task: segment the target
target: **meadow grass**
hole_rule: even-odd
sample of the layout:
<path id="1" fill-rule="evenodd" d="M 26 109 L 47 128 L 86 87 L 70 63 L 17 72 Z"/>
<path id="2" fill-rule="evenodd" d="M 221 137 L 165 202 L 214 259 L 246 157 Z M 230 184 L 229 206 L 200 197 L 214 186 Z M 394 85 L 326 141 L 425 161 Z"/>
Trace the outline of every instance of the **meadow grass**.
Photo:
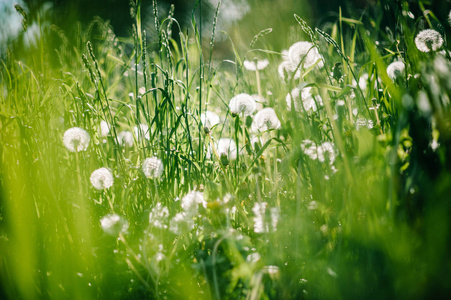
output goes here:
<path id="1" fill-rule="evenodd" d="M 1 299 L 70 298 L 99 299 L 274 299 L 427 298 L 444 297 L 450 293 L 450 162 L 451 153 L 449 56 L 445 40 L 450 26 L 422 6 L 423 16 L 411 18 L 407 4 L 390 6 L 396 17 L 396 27 L 389 32 L 380 30 L 381 15 L 346 16 L 340 9 L 336 21 L 314 29 L 295 13 L 292 20 L 293 31 L 285 41 L 288 53 L 264 41 L 272 30 L 255 31 L 255 38 L 237 46 L 229 36 L 232 54 L 218 61 L 214 55 L 216 39 L 216 16 L 222 12 L 218 5 L 212 32 L 201 31 L 202 18 L 193 11 L 191 29 L 181 29 L 173 17 L 160 15 L 154 2 L 156 36 L 150 44 L 141 23 L 141 4 L 132 1 L 133 33 L 129 39 L 117 38 L 107 22 L 97 19 L 84 29 L 79 24 L 76 38 L 67 38 L 62 30 L 43 31 L 38 43 L 23 50 L 26 55 L 10 52 L 1 60 L 0 127 L 1 158 L 0 247 Z M 437 50 L 427 41 L 425 54 L 414 40 L 422 29 L 435 29 L 445 41 Z M 58 48 L 50 50 L 44 40 L 51 37 L 60 41 Z M 256 116 L 262 108 L 274 108 L 274 114 Z M 405 69 L 386 66 L 400 60 Z M 65 132 L 75 126 L 84 130 L 69 134 Z"/>

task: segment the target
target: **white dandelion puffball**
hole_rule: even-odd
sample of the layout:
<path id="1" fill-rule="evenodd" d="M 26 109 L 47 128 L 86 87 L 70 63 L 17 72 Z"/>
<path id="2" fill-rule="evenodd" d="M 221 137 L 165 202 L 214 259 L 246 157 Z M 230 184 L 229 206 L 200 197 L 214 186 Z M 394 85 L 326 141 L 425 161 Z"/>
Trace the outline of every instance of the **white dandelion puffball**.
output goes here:
<path id="1" fill-rule="evenodd" d="M 237 95 L 230 100 L 229 107 L 231 113 L 239 115 L 248 116 L 252 114 L 255 110 L 256 109 L 256 105 L 255 101 L 252 96 L 249 95 L 245 93 L 242 93 Z"/>
<path id="2" fill-rule="evenodd" d="M 302 111 L 302 106 L 306 112 L 311 111 L 317 111 L 318 108 L 317 105 L 323 105 L 321 97 L 317 96 L 313 96 L 311 92 L 312 88 L 310 87 L 306 87 L 301 90 L 298 88 L 293 89 L 291 93 L 287 94 L 286 99 L 287 106 L 290 111 L 291 107 L 292 98 L 294 103 L 294 107 L 296 111 Z"/>
<path id="3" fill-rule="evenodd" d="M 194 220 L 189 216 L 184 213 L 178 213 L 171 219 L 170 224 L 169 230 L 175 234 L 181 234 L 189 231 L 193 229 L 195 224 L 194 225 Z"/>
<path id="4" fill-rule="evenodd" d="M 104 167 L 103 167 L 94 171 L 91 175 L 90 179 L 92 186 L 98 190 L 108 189 L 109 188 L 113 185 L 114 179 L 112 172 L 108 169 Z"/>
<path id="5" fill-rule="evenodd" d="M 126 233 L 126 232 L 128 228 L 128 223 L 127 221 L 116 214 L 110 214 L 105 216 L 100 220 L 101 226 L 105 233 L 106 233 L 112 236 L 116 236 L 120 233 Z"/>
<path id="6" fill-rule="evenodd" d="M 152 157 L 150 158 L 146 158 L 142 165 L 142 169 L 144 174 L 147 178 L 157 178 L 161 176 L 163 172 L 163 164 L 161 160 L 156 157 Z"/>
<path id="7" fill-rule="evenodd" d="M 201 121 L 204 127 L 210 128 L 220 123 L 220 117 L 215 113 L 210 111 L 206 111 L 206 112 L 201 114 Z"/>
<path id="8" fill-rule="evenodd" d="M 108 123 L 106 121 L 102 120 L 100 123 L 100 135 L 101 137 L 105 137 L 108 136 L 108 135 L 110 131 L 110 127 Z"/>
<path id="9" fill-rule="evenodd" d="M 169 212 L 167 207 L 162 205 L 161 203 L 157 203 L 155 207 L 153 208 L 149 214 L 149 225 L 150 223 L 153 227 L 165 229 L 169 226 L 166 225 L 168 220 Z"/>
<path id="10" fill-rule="evenodd" d="M 401 61 L 394 61 L 396 62 L 392 62 L 387 68 L 387 73 L 389 77 L 393 80 L 395 80 L 398 76 L 402 76 L 405 72 L 405 64 Z"/>
<path id="11" fill-rule="evenodd" d="M 121 145 L 129 147 L 132 147 L 134 143 L 134 141 L 133 134 L 129 131 L 123 131 L 118 134 L 117 139 L 118 144 Z"/>
<path id="12" fill-rule="evenodd" d="M 254 220 L 254 232 L 258 233 L 262 233 L 270 231 L 266 223 L 265 225 L 265 214 L 267 203 L 265 202 L 260 203 L 256 202 L 253 207 L 252 210 L 254 213 L 253 222 Z"/>
<path id="13" fill-rule="evenodd" d="M 299 67 L 297 70 L 297 65 L 295 65 L 288 60 L 285 60 L 279 65 L 278 70 L 279 76 L 283 79 L 287 78 L 286 77 L 285 75 L 287 75 L 296 71 L 296 72 L 293 76 L 294 79 L 299 79 L 301 75 L 301 72 Z"/>
<path id="14" fill-rule="evenodd" d="M 257 62 L 253 61 L 245 60 L 243 63 L 244 67 L 248 70 L 251 71 L 262 70 L 266 68 L 269 64 L 269 61 L 266 59 L 262 60 L 257 60 Z"/>
<path id="15" fill-rule="evenodd" d="M 365 127 L 369 128 L 367 129 L 372 129 L 374 126 L 374 124 L 372 120 L 368 120 L 364 118 L 358 118 L 355 122 L 356 130 L 360 130 L 360 128 Z"/>
<path id="16" fill-rule="evenodd" d="M 182 208 L 185 212 L 187 216 L 197 216 L 198 214 L 198 209 L 199 205 L 202 205 L 205 209 L 207 205 L 207 204 L 205 200 L 204 201 L 203 193 L 198 191 L 191 191 L 186 195 L 182 198 L 181 203 Z"/>
<path id="17" fill-rule="evenodd" d="M 444 41 L 440 33 L 435 30 L 431 29 L 427 29 L 419 32 L 415 39 L 415 42 L 416 46 L 420 51 L 425 52 L 436 51 L 442 47 Z"/>
<path id="18" fill-rule="evenodd" d="M 252 129 L 254 132 L 261 131 L 265 131 L 269 129 L 279 129 L 281 125 L 281 124 L 273 108 L 265 108 L 257 112 L 257 113 L 254 117 L 252 125 Z"/>
<path id="19" fill-rule="evenodd" d="M 234 140 L 229 138 L 221 138 L 216 144 L 217 151 L 219 156 L 225 156 L 230 160 L 235 160 L 237 157 L 237 149 L 236 144 Z"/>
<path id="20" fill-rule="evenodd" d="M 73 127 L 65 131 L 64 135 L 63 136 L 63 142 L 65 146 L 69 151 L 73 152 L 77 152 L 84 151 L 86 150 L 88 146 L 90 141 L 90 137 L 89 133 L 85 130 L 77 127 Z"/>
<path id="21" fill-rule="evenodd" d="M 317 160 L 323 163 L 327 159 L 330 165 L 332 165 L 336 158 L 336 152 L 334 144 L 330 142 L 324 142 L 319 145 L 315 144 L 312 140 L 304 140 L 301 144 L 301 148 L 306 155 L 313 160 Z"/>
<path id="22" fill-rule="evenodd" d="M 321 55 L 319 53 L 317 48 L 313 47 L 312 43 L 304 41 L 300 41 L 292 45 L 288 51 L 288 57 L 290 62 L 297 67 L 300 63 L 304 65 L 304 68 L 308 68 L 315 64 L 321 58 L 321 62 L 318 64 L 319 68 L 323 66 L 322 59 Z"/>
<path id="23" fill-rule="evenodd" d="M 150 139 L 149 129 L 148 125 L 144 124 L 139 124 L 139 127 L 137 126 L 134 127 L 134 132 L 136 136 L 138 139 L 142 139 L 143 137 L 148 140 Z"/>

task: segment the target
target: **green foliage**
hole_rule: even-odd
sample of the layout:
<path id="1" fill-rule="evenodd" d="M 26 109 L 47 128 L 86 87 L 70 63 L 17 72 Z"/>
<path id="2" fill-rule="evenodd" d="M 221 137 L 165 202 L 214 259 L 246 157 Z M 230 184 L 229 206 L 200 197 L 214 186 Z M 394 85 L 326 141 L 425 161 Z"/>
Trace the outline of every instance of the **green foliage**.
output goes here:
<path id="1" fill-rule="evenodd" d="M 60 30 L 44 31 L 38 44 L 2 59 L 0 75 L 0 298 L 17 299 L 51 298 L 154 299 L 262 299 L 439 298 L 449 295 L 451 231 L 449 195 L 451 191 L 450 58 L 448 50 L 424 53 L 415 48 L 415 36 L 423 26 L 449 30 L 434 14 L 425 14 L 412 24 L 407 5 L 389 7 L 396 17 L 396 26 L 383 32 L 377 25 L 382 15 L 363 14 L 360 19 L 343 17 L 340 9 L 337 19 L 314 30 L 296 14 L 291 21 L 295 33 L 299 26 L 306 36 L 283 37 L 286 44 L 307 39 L 311 41 L 298 61 L 293 58 L 295 50 L 279 54 L 277 45 L 257 50 L 273 29 L 255 29 L 254 39 L 241 44 L 220 61 L 214 57 L 216 16 L 211 36 L 199 29 L 202 22 L 192 13 L 192 31 L 172 30 L 174 8 L 166 19 L 158 15 L 157 2 L 153 1 L 158 44 L 148 43 L 146 32 L 142 30 L 140 1 L 132 1 L 133 35 L 127 39 L 118 39 L 107 22 L 96 19 L 86 29 L 78 25 L 79 39 L 72 45 Z M 270 128 L 268 116 L 256 130 L 257 115 L 248 115 L 228 103 L 240 93 L 255 94 L 257 106 L 273 108 L 281 125 Z M 65 131 L 73 126 L 85 129 L 91 138 L 86 151 L 70 152 L 62 141 Z M 92 172 L 104 166 L 112 171 L 114 182 L 110 188 L 98 190 L 91 185 Z M 161 177 L 148 175 L 142 163 L 151 157 L 159 158 L 163 167 Z M 402 61 L 406 69 L 393 72 L 386 67 L 394 61 Z M 56 50 L 44 43 L 47 38 L 62 40 Z M 219 114 L 220 122 L 206 121 L 206 111 Z M 293 63 L 280 75 L 276 72 L 283 61 Z M 108 216 L 118 217 L 115 227 L 107 225 Z M 269 66 L 258 69 L 259 60 L 268 59 Z M 220 14 L 220 1 L 215 12 Z"/>

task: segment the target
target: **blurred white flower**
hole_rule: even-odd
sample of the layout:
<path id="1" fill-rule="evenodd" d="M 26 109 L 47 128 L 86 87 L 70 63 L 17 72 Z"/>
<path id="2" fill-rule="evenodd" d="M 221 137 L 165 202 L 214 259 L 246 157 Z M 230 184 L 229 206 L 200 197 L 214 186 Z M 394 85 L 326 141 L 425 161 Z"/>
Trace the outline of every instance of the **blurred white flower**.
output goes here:
<path id="1" fill-rule="evenodd" d="M 301 144 L 301 148 L 306 155 L 313 160 L 317 160 L 321 162 L 325 162 L 326 158 L 331 166 L 336 158 L 336 153 L 335 146 L 330 142 L 324 142 L 319 145 L 310 140 L 304 140 Z"/>
<path id="2" fill-rule="evenodd" d="M 67 130 L 66 131 L 63 136 L 63 142 L 65 146 L 69 151 L 73 152 L 77 152 L 84 151 L 86 150 L 88 146 L 90 141 L 90 137 L 89 133 L 85 130 L 77 127 L 74 127 Z"/>
<path id="3" fill-rule="evenodd" d="M 205 209 L 207 206 L 207 204 L 205 200 L 204 201 L 203 193 L 198 191 L 191 191 L 181 199 L 181 206 L 187 216 L 196 216 L 198 215 L 198 211 L 199 205 L 202 205 Z"/>
<path id="4" fill-rule="evenodd" d="M 419 32 L 415 39 L 415 42 L 416 46 L 420 51 L 425 52 L 436 51 L 442 47 L 444 41 L 440 33 L 435 30 L 431 29 L 427 29 Z"/>
<path id="5" fill-rule="evenodd" d="M 247 116 L 252 114 L 255 110 L 256 108 L 256 104 L 254 98 L 247 94 L 243 93 L 237 95 L 230 100 L 229 106 L 230 112 L 234 114 Z"/>
<path id="6" fill-rule="evenodd" d="M 262 202 L 260 203 L 256 202 L 253 207 L 252 210 L 254 214 L 253 220 L 254 222 L 254 232 L 258 233 L 262 233 L 270 231 L 267 224 L 265 224 L 265 213 L 267 204 L 266 202 Z"/>
<path id="7" fill-rule="evenodd" d="M 159 228 L 165 229 L 169 226 L 166 225 L 169 214 L 168 208 L 164 206 L 160 203 L 157 203 L 154 208 L 153 207 L 151 211 L 149 214 L 149 224 L 157 228 Z"/>
<path id="8" fill-rule="evenodd" d="M 274 265 L 268 265 L 263 268 L 263 270 L 267 273 L 272 277 L 273 276 L 277 276 L 279 273 L 279 267 L 278 267 Z"/>
<path id="9" fill-rule="evenodd" d="M 428 96 L 425 91 L 420 91 L 417 97 L 417 105 L 419 109 L 422 113 L 429 116 L 432 110 L 429 100 Z"/>
<path id="10" fill-rule="evenodd" d="M 210 128 L 220 123 L 220 117 L 215 113 L 210 111 L 206 111 L 206 112 L 201 114 L 201 121 L 204 127 Z"/>
<path id="11" fill-rule="evenodd" d="M 260 260 L 261 259 L 261 255 L 257 252 L 253 253 L 252 253 L 247 256 L 246 259 L 247 262 L 254 263 Z"/>
<path id="12" fill-rule="evenodd" d="M 91 185 L 98 190 L 108 189 L 112 186 L 114 182 L 114 178 L 112 172 L 108 169 L 104 167 L 102 167 L 92 172 L 91 176 L 90 177 Z"/>
<path id="13" fill-rule="evenodd" d="M 139 94 L 141 95 L 145 94 L 146 90 L 145 87 L 140 87 L 138 91 Z"/>
<path id="14" fill-rule="evenodd" d="M 177 214 L 171 219 L 170 224 L 169 230 L 175 234 L 181 234 L 190 231 L 194 228 L 194 222 L 192 218 L 184 213 L 179 213 Z"/>
<path id="15" fill-rule="evenodd" d="M 386 70 L 389 77 L 393 80 L 394 80 L 399 76 L 403 76 L 405 72 L 405 64 L 401 61 L 395 61 L 388 65 L 387 70 Z"/>
<path id="16" fill-rule="evenodd" d="M 244 67 L 248 70 L 251 71 L 262 70 L 266 68 L 269 64 L 269 63 L 268 59 L 265 59 L 261 60 L 256 61 L 258 62 L 246 60 L 243 63 Z"/>
<path id="17" fill-rule="evenodd" d="M 271 209 L 270 207 L 270 212 L 271 224 L 272 230 L 275 231 L 277 230 L 277 227 L 280 215 L 280 209 L 277 207 L 272 207 Z"/>
<path id="18" fill-rule="evenodd" d="M 110 214 L 105 216 L 100 220 L 101 226 L 105 233 L 110 234 L 108 235 L 114 236 L 118 235 L 120 233 L 126 233 L 126 232 L 128 228 L 128 223 L 127 221 L 116 214 Z"/>
<path id="19" fill-rule="evenodd" d="M 278 129 L 282 126 L 273 108 L 265 108 L 257 112 L 257 113 L 254 117 L 252 125 L 252 129 L 254 132 L 261 131 L 261 132 L 265 131 L 269 129 Z"/>
<path id="20" fill-rule="evenodd" d="M 139 141 L 141 138 L 142 140 L 142 136 L 143 137 L 148 140 L 150 139 L 150 136 L 149 129 L 148 125 L 144 124 L 139 124 L 139 127 L 137 126 L 134 127 L 134 132 Z"/>
<path id="21" fill-rule="evenodd" d="M 134 143 L 134 141 L 133 134 L 129 131 L 121 131 L 117 136 L 117 140 L 118 144 L 123 146 L 132 147 Z"/>
<path id="22" fill-rule="evenodd" d="M 146 158 L 142 165 L 142 169 L 144 174 L 147 178 L 157 178 L 161 176 L 163 172 L 163 164 L 161 160 L 159 158 L 155 157 L 150 157 L 152 158 Z"/>
<path id="23" fill-rule="evenodd" d="M 336 154 L 334 145 L 330 142 L 323 142 L 322 144 L 318 146 L 317 150 L 318 154 L 318 160 L 321 162 L 325 162 L 326 158 L 328 159 L 330 165 L 331 163 L 331 166 L 334 162 L 336 158 Z"/>
<path id="24" fill-rule="evenodd" d="M 355 123 L 356 129 L 357 130 L 358 130 L 363 127 L 367 127 L 368 129 L 372 129 L 374 126 L 374 124 L 372 120 L 368 120 L 363 118 L 358 118 Z"/>
<path id="25" fill-rule="evenodd" d="M 433 139 L 430 144 L 431 149 L 434 151 L 437 149 L 438 149 L 438 148 L 440 145 L 436 139 Z"/>
<path id="26" fill-rule="evenodd" d="M 317 104 L 322 105 L 323 103 L 321 97 L 317 96 L 313 96 L 311 92 L 313 88 L 309 87 L 302 88 L 302 91 L 298 88 L 293 89 L 292 92 L 287 94 L 286 99 L 287 106 L 290 111 L 291 109 L 292 98 L 293 100 L 296 111 L 302 111 L 302 104 L 305 111 L 313 110 L 311 111 L 317 111 Z"/>
<path id="27" fill-rule="evenodd" d="M 219 156 L 224 156 L 229 160 L 235 160 L 237 156 L 237 151 L 236 144 L 234 140 L 229 138 L 221 138 L 216 144 L 217 151 Z"/>
<path id="28" fill-rule="evenodd" d="M 106 121 L 102 120 L 100 123 L 100 135 L 101 137 L 105 137 L 108 136 L 108 135 L 110 131 L 110 126 Z"/>

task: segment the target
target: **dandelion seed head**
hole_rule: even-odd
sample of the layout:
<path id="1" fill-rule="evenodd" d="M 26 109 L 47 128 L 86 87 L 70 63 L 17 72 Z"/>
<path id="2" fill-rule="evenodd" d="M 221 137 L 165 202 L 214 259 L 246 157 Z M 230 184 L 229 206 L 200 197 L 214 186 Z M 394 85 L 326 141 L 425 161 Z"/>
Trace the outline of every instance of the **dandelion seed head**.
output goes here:
<path id="1" fill-rule="evenodd" d="M 322 105 L 322 101 L 321 97 L 317 96 L 313 96 L 311 92 L 313 88 L 309 87 L 302 88 L 302 91 L 298 88 L 293 89 L 291 93 L 287 94 L 286 99 L 287 106 L 290 111 L 291 108 L 292 96 L 296 112 L 297 111 L 302 111 L 302 104 L 305 111 L 317 111 L 317 104 Z"/>
<path id="2" fill-rule="evenodd" d="M 392 62 L 387 68 L 387 73 L 389 77 L 393 80 L 395 80 L 398 76 L 402 76 L 405 72 L 405 64 L 401 61 L 394 61 L 396 62 Z"/>
<path id="3" fill-rule="evenodd" d="M 114 178 L 112 172 L 108 169 L 104 167 L 103 167 L 96 170 L 91 174 L 90 179 L 91 183 L 95 189 L 100 190 L 106 189 L 110 188 L 113 184 L 114 182 Z"/>
<path id="4" fill-rule="evenodd" d="M 257 252 L 249 254 L 246 258 L 246 261 L 250 263 L 255 263 L 261 259 L 261 255 Z"/>
<path id="5" fill-rule="evenodd" d="M 123 146 L 132 147 L 134 143 L 134 139 L 133 134 L 129 131 L 121 131 L 117 136 L 117 140 L 118 144 Z"/>
<path id="6" fill-rule="evenodd" d="M 90 137 L 89 133 L 85 130 L 77 127 L 74 127 L 67 130 L 66 130 L 63 136 L 63 143 L 68 150 L 72 152 L 77 152 L 84 151 L 86 150 L 88 146 L 90 141 Z"/>
<path id="7" fill-rule="evenodd" d="M 265 108 L 257 112 L 257 113 L 254 117 L 252 125 L 252 129 L 254 132 L 261 131 L 261 132 L 265 131 L 269 129 L 278 129 L 282 126 L 273 108 Z"/>
<path id="8" fill-rule="evenodd" d="M 270 207 L 270 212 L 271 224 L 272 230 L 275 231 L 277 230 L 277 227 L 280 215 L 280 209 L 277 207 L 272 207 L 271 209 Z"/>
<path id="9" fill-rule="evenodd" d="M 217 151 L 219 156 L 225 156 L 230 160 L 235 160 L 237 156 L 237 149 L 236 144 L 234 140 L 229 138 L 221 138 L 216 144 Z"/>
<path id="10" fill-rule="evenodd" d="M 169 230 L 175 234 L 181 234 L 190 231 L 194 228 L 194 220 L 183 212 L 182 213 L 178 213 L 171 219 L 170 223 Z"/>
<path id="11" fill-rule="evenodd" d="M 302 61 L 304 68 L 308 68 L 312 66 L 317 61 L 322 58 L 318 51 L 318 50 L 315 46 L 314 48 L 312 43 L 304 41 L 300 41 L 292 45 L 288 51 L 288 57 L 290 62 L 297 67 Z M 322 60 L 317 66 L 322 67 L 323 65 Z"/>
<path id="12" fill-rule="evenodd" d="M 134 132 L 138 139 L 142 139 L 143 137 L 148 140 L 150 139 L 150 135 L 149 128 L 147 124 L 139 124 L 139 127 L 137 126 L 134 127 Z"/>
<path id="13" fill-rule="evenodd" d="M 334 144 L 330 142 L 324 142 L 318 145 L 312 141 L 307 139 L 301 142 L 301 149 L 303 150 L 304 154 L 308 156 L 311 160 L 317 160 L 321 162 L 326 162 L 327 159 L 331 166 L 336 158 L 336 152 Z"/>
<path id="14" fill-rule="evenodd" d="M 146 158 L 143 163 L 142 165 L 142 169 L 144 174 L 147 178 L 157 178 L 161 176 L 163 172 L 163 164 L 161 160 L 159 158 L 155 157 L 150 157 L 152 158 Z"/>
<path id="15" fill-rule="evenodd" d="M 355 123 L 356 129 L 356 130 L 360 130 L 360 128 L 365 127 L 369 128 L 367 129 L 372 129 L 374 126 L 374 124 L 372 120 L 368 120 L 364 118 L 358 118 Z"/>
<path id="16" fill-rule="evenodd" d="M 169 214 L 168 208 L 164 206 L 160 203 L 157 203 L 154 208 L 153 207 L 151 211 L 149 214 L 149 224 L 156 228 L 166 229 L 168 226 L 166 225 L 167 223 L 168 218 Z"/>
<path id="17" fill-rule="evenodd" d="M 110 126 L 106 121 L 102 120 L 100 123 L 100 135 L 101 137 L 105 137 L 108 136 L 108 135 L 110 131 Z"/>
<path id="18" fill-rule="evenodd" d="M 269 266 L 265 266 L 264 269 L 267 273 L 271 275 L 275 275 L 279 273 L 279 267 L 278 267 L 274 265 L 267 265 Z"/>
<path id="19" fill-rule="evenodd" d="M 205 200 L 204 201 L 203 193 L 198 191 L 192 191 L 185 195 L 182 199 L 181 204 L 182 208 L 188 217 L 189 216 L 196 216 L 198 215 L 198 211 L 199 205 L 202 205 L 205 209 L 207 205 L 207 204 Z"/>
<path id="20" fill-rule="evenodd" d="M 278 67 L 278 72 L 279 76 L 283 79 L 286 79 L 286 75 L 288 75 L 296 70 L 296 72 L 293 76 L 294 79 L 299 79 L 301 75 L 301 73 L 300 69 L 295 70 L 297 66 L 293 65 L 290 61 L 284 60 Z"/>
<path id="21" fill-rule="evenodd" d="M 358 84 L 361 90 L 364 91 L 367 89 L 369 75 L 366 73 L 363 74 L 363 75 L 359 77 L 359 82 Z M 352 81 L 352 85 L 353 87 L 357 87 L 357 83 L 354 78 Z"/>
<path id="22" fill-rule="evenodd" d="M 254 222 L 254 232 L 257 233 L 262 233 L 270 231 L 268 227 L 265 223 L 265 215 L 267 203 L 266 202 L 262 202 L 260 203 L 256 202 L 253 207 L 252 210 L 254 214 L 253 220 Z"/>
<path id="23" fill-rule="evenodd" d="M 116 236 L 120 233 L 126 233 L 126 232 L 128 228 L 128 223 L 127 221 L 116 214 L 110 214 L 105 216 L 100 220 L 101 226 L 105 233 L 106 233 L 112 236 Z"/>
<path id="24" fill-rule="evenodd" d="M 444 41 L 440 33 L 435 30 L 431 29 L 427 29 L 419 32 L 415 39 L 415 42 L 416 46 L 420 51 L 425 52 L 436 51 L 442 47 Z"/>
<path id="25" fill-rule="evenodd" d="M 253 61 L 245 60 L 243 63 L 244 68 L 245 68 L 250 71 L 262 70 L 266 68 L 269 64 L 269 63 L 268 59 L 265 59 L 261 60 L 257 60 L 257 62 Z"/>
<path id="26" fill-rule="evenodd" d="M 201 121 L 204 127 L 210 128 L 220 123 L 220 118 L 216 113 L 209 111 L 207 111 L 201 114 Z"/>
<path id="27" fill-rule="evenodd" d="M 162 261 L 165 257 L 165 255 L 163 253 L 159 252 L 155 254 L 153 258 L 156 262 L 158 262 Z"/>
<path id="28" fill-rule="evenodd" d="M 438 148 L 440 145 L 436 139 L 433 139 L 430 144 L 431 149 L 434 151 L 437 149 L 438 149 Z"/>
<path id="29" fill-rule="evenodd" d="M 427 95 L 424 91 L 420 91 L 420 92 L 418 95 L 417 101 L 417 105 L 419 109 L 423 114 L 428 115 L 431 113 L 432 109 L 430 104 L 429 99 Z"/>
<path id="30" fill-rule="evenodd" d="M 229 106 L 230 112 L 239 115 L 247 116 L 252 114 L 255 110 L 256 109 L 256 105 L 255 101 L 252 96 L 251 96 L 247 94 L 243 93 L 237 95 L 230 100 Z"/>

